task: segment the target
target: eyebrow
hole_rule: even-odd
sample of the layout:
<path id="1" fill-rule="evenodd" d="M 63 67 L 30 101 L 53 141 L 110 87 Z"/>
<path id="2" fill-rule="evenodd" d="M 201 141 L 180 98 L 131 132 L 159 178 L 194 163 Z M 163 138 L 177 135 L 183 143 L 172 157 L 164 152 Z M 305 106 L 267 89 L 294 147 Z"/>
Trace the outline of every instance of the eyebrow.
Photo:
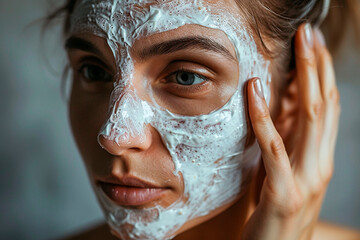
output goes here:
<path id="1" fill-rule="evenodd" d="M 231 54 L 229 50 L 222 45 L 211 39 L 197 36 L 193 37 L 186 37 L 168 41 L 153 45 L 145 49 L 140 52 L 140 56 L 142 59 L 146 59 L 156 55 L 162 55 L 172 53 L 183 50 L 187 49 L 200 50 L 210 51 L 221 54 L 225 57 L 230 59 L 236 61 L 236 58 Z"/>
<path id="2" fill-rule="evenodd" d="M 172 53 L 183 50 L 189 49 L 210 51 L 218 53 L 231 60 L 236 61 L 236 58 L 231 54 L 229 50 L 222 45 L 211 39 L 203 37 L 196 36 L 194 37 L 186 37 L 163 42 L 156 44 L 144 49 L 140 51 L 139 57 L 144 60 L 157 55 L 162 55 Z M 71 37 L 66 40 L 65 45 L 65 49 L 78 49 L 84 51 L 93 53 L 97 55 L 102 55 L 101 51 L 92 43 L 84 39 L 77 37 Z"/>
<path id="3" fill-rule="evenodd" d="M 94 54 L 102 56 L 102 54 L 100 50 L 92 43 L 88 41 L 81 38 L 75 37 L 71 37 L 67 39 L 65 43 L 65 49 L 77 49 L 88 52 L 94 53 Z"/>

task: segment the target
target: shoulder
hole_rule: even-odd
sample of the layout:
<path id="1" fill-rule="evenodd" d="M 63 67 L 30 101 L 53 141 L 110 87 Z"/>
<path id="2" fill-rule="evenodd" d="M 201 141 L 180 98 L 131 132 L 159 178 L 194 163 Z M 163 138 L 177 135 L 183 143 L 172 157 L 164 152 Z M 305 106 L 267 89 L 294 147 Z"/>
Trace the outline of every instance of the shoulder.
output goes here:
<path id="1" fill-rule="evenodd" d="M 341 226 L 329 223 L 321 222 L 319 222 L 316 227 L 314 233 L 312 240 L 338 240 L 340 239 L 343 240 L 360 240 L 360 232 L 357 230 L 351 229 Z"/>
<path id="2" fill-rule="evenodd" d="M 78 233 L 66 238 L 61 239 L 64 240 L 100 240 L 98 239 L 107 240 L 119 240 L 119 239 L 113 236 L 110 232 L 110 230 L 108 226 L 104 223 L 103 223 L 90 228 Z"/>

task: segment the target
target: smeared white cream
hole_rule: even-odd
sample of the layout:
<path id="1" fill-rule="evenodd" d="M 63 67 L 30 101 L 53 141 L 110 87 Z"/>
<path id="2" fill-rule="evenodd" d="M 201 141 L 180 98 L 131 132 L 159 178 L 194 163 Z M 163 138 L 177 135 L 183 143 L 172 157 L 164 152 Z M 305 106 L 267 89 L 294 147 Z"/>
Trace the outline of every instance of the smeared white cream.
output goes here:
<path id="1" fill-rule="evenodd" d="M 175 175 L 182 173 L 185 187 L 184 194 L 186 202 L 179 200 L 167 208 L 157 206 L 149 209 L 137 210 L 116 206 L 96 185 L 94 188 L 109 224 L 123 239 L 168 239 L 187 221 L 205 215 L 236 198 L 240 192 L 243 181 L 242 170 L 250 167 L 257 163 L 259 152 L 257 144 L 245 149 L 247 129 L 243 91 L 244 84 L 250 77 L 259 77 L 262 81 L 265 91 L 265 96 L 268 102 L 270 95 L 269 85 L 268 64 L 258 52 L 255 42 L 245 27 L 244 22 L 240 15 L 233 16 L 215 4 L 207 4 L 206 1 L 174 0 L 80 0 L 72 14 L 71 34 L 87 32 L 106 38 L 115 58 L 118 70 L 118 77 L 110 101 L 109 117 L 99 134 L 107 139 L 114 141 L 130 141 L 130 137 L 144 136 L 145 126 L 149 123 L 159 132 L 175 164 Z M 239 65 L 240 72 L 238 88 L 227 104 L 209 114 L 197 116 L 180 116 L 160 107 L 153 98 L 151 87 L 149 87 L 149 95 L 151 102 L 144 101 L 138 96 L 132 83 L 134 70 L 134 63 L 129 51 L 136 40 L 154 34 L 179 28 L 186 24 L 197 24 L 205 27 L 222 30 L 234 45 Z"/>

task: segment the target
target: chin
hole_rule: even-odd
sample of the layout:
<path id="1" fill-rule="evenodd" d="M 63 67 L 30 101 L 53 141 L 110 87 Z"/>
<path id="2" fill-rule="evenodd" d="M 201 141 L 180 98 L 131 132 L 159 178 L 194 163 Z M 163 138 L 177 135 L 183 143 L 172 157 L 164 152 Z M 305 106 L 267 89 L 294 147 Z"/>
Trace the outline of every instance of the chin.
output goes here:
<path id="1" fill-rule="evenodd" d="M 208 173 L 207 178 L 204 176 L 188 181 L 184 178 L 185 189 L 183 195 L 171 204 L 165 207 L 160 204 L 148 204 L 143 206 L 121 205 L 113 199 L 105 192 L 101 186 L 93 184 L 94 190 L 105 217 L 108 224 L 116 235 L 122 239 L 141 240 L 151 240 L 156 239 L 161 240 L 170 239 L 181 233 L 190 229 L 208 220 L 221 213 L 238 200 L 245 188 L 243 184 L 245 182 L 243 170 L 239 165 L 239 167 L 231 169 L 231 173 L 226 171 L 219 175 L 208 169 Z"/>

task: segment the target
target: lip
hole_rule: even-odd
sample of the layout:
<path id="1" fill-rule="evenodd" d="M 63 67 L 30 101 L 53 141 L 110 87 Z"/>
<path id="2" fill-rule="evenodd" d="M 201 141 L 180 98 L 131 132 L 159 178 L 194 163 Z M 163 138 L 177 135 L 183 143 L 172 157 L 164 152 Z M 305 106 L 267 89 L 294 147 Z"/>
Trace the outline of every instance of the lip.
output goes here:
<path id="1" fill-rule="evenodd" d="M 108 181 L 99 181 L 99 184 L 105 194 L 112 200 L 117 204 L 123 206 L 140 206 L 151 202 L 155 200 L 161 196 L 168 188 L 159 187 L 150 183 L 134 177 L 124 177 L 122 178 L 112 179 Z"/>

